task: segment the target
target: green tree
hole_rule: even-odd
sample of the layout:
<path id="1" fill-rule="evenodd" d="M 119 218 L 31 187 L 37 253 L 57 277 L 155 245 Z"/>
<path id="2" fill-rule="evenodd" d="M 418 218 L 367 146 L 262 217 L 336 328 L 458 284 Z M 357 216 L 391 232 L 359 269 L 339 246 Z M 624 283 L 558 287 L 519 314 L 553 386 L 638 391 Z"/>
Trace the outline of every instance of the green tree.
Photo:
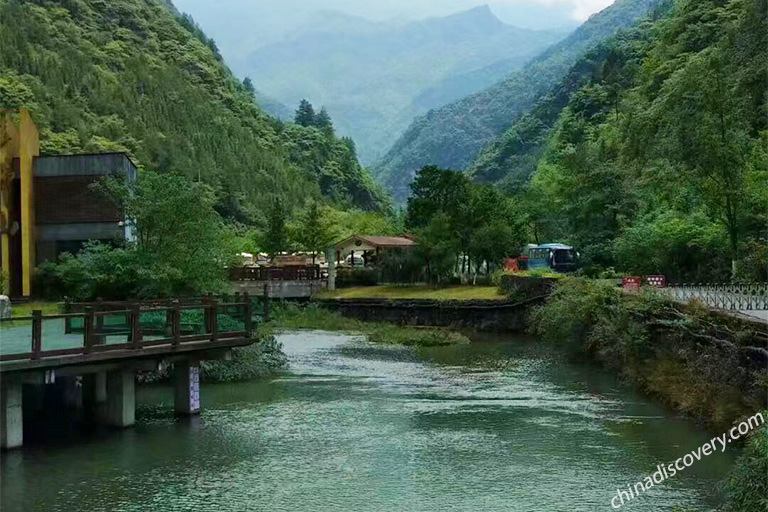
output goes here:
<path id="1" fill-rule="evenodd" d="M 194 183 L 179 175 L 143 171 L 135 186 L 117 178 L 107 178 L 93 186 L 116 202 L 125 212 L 135 239 L 126 243 L 118 244 L 90 243 L 76 255 L 64 255 L 58 264 L 46 264 L 41 269 L 41 280 L 45 289 L 54 295 L 59 294 L 85 300 L 100 297 L 107 299 L 117 299 L 215 293 L 226 288 L 228 266 L 235 261 L 236 254 L 233 233 L 225 224 L 214 208 L 215 196 L 210 188 L 200 183 Z"/>
<path id="2" fill-rule="evenodd" d="M 256 92 L 254 86 L 250 77 L 246 77 L 243 81 L 243 87 L 248 94 L 252 97 L 255 97 Z"/>
<path id="3" fill-rule="evenodd" d="M 305 99 L 302 99 L 297 110 L 295 114 L 295 123 L 301 126 L 308 127 L 315 126 L 316 115 L 313 107 L 311 103 Z"/>
<path id="4" fill-rule="evenodd" d="M 230 249 L 230 233 L 215 210 L 215 196 L 212 190 L 204 184 L 189 182 L 184 176 L 173 174 L 161 174 L 144 170 L 134 186 L 114 178 L 107 178 L 96 186 L 106 193 L 122 207 L 136 236 L 138 250 L 178 270 L 191 281 L 204 288 L 209 281 L 212 285 L 220 279 L 226 266 L 234 256 Z"/>
<path id="5" fill-rule="evenodd" d="M 427 226 L 418 231 L 418 244 L 414 250 L 417 256 L 423 263 L 428 281 L 439 284 L 449 278 L 455 266 L 456 255 L 459 248 L 459 242 L 451 225 L 451 221 L 448 215 L 443 212 L 439 212 L 431 218 Z"/>
<path id="6" fill-rule="evenodd" d="M 664 143 L 660 144 L 661 154 L 679 166 L 696 188 L 706 205 L 722 223 L 728 234 L 732 273 L 736 275 L 747 197 L 747 162 L 751 146 L 740 97 L 731 94 L 723 55 L 714 49 L 692 57 L 685 67 L 666 81 L 657 101 L 654 136 Z"/>
<path id="7" fill-rule="evenodd" d="M 287 213 L 281 199 L 275 197 L 268 215 L 266 231 L 264 235 L 263 247 L 266 252 L 272 257 L 288 249 L 288 235 L 286 226 L 287 218 Z"/>
<path id="8" fill-rule="evenodd" d="M 334 242 L 337 235 L 333 225 L 330 220 L 325 208 L 316 201 L 311 200 L 300 214 L 296 223 L 292 226 L 293 238 L 301 249 L 312 254 L 314 265 L 317 254 L 325 252 Z"/>
<path id="9" fill-rule="evenodd" d="M 324 105 L 315 117 L 314 122 L 314 126 L 321 130 L 326 136 L 331 137 L 335 136 L 334 129 L 331 117 L 325 106 Z"/>
<path id="10" fill-rule="evenodd" d="M 420 169 L 411 185 L 411 195 L 408 199 L 407 205 L 406 226 L 410 229 L 425 227 L 430 223 L 433 216 L 440 212 L 447 214 L 452 225 L 456 223 L 463 207 L 469 204 L 471 182 L 464 174 L 454 171 L 433 166 L 427 166 Z"/>

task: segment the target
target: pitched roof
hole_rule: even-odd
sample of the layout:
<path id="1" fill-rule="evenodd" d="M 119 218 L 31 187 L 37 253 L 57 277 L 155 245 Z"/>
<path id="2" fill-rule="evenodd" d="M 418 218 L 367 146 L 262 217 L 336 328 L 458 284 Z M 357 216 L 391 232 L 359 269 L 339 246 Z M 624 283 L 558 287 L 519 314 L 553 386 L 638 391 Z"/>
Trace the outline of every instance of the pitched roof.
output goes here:
<path id="1" fill-rule="evenodd" d="M 409 238 L 404 237 L 384 236 L 368 236 L 358 235 L 358 237 L 372 244 L 372 245 L 394 247 L 403 247 L 416 245 L 415 241 Z"/>
<path id="2" fill-rule="evenodd" d="M 414 246 L 418 244 L 413 239 L 405 237 L 388 236 L 353 235 L 348 238 L 336 244 L 337 247 L 346 244 L 349 240 L 358 239 L 363 241 L 373 246 L 385 248 L 401 248 Z"/>

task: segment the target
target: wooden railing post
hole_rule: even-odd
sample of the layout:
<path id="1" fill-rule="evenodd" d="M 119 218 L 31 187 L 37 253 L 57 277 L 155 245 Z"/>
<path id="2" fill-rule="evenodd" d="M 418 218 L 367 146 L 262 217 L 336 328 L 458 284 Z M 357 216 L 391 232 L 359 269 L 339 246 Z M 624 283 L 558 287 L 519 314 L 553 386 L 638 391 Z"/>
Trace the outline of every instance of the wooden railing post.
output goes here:
<path id="1" fill-rule="evenodd" d="M 252 301 L 247 291 L 243 294 L 244 308 L 244 322 L 246 337 L 249 338 L 252 336 Z"/>
<path id="2" fill-rule="evenodd" d="M 181 316 L 180 304 L 178 300 L 173 300 L 172 303 L 171 317 L 172 321 L 172 345 L 175 349 L 180 343 L 180 334 L 181 321 L 180 314 Z"/>
<path id="3" fill-rule="evenodd" d="M 210 301 L 209 305 L 210 311 L 211 341 L 217 341 L 218 337 L 218 317 L 217 319 L 218 311 L 218 302 L 215 298 Z"/>
<path id="4" fill-rule="evenodd" d="M 42 310 L 33 310 L 32 313 L 33 320 L 32 321 L 32 359 L 40 359 L 42 350 Z"/>
<path id="5" fill-rule="evenodd" d="M 64 320 L 64 334 L 72 334 L 72 318 L 67 316 Z M 64 303 L 63 314 L 70 314 L 72 311 L 71 302 L 67 299 Z"/>
<path id="6" fill-rule="evenodd" d="M 264 291 L 263 295 L 264 299 L 264 321 L 269 323 L 270 319 L 270 307 L 269 288 L 268 284 L 264 284 Z"/>
<path id="7" fill-rule="evenodd" d="M 84 353 L 90 353 L 92 349 L 94 341 L 94 330 L 95 316 L 93 308 L 89 306 L 84 308 L 85 315 L 84 320 Z"/>
<path id="8" fill-rule="evenodd" d="M 103 299 L 99 297 L 96 301 L 95 313 L 97 313 L 95 317 L 95 323 L 94 334 L 97 336 L 93 339 L 95 344 L 102 344 L 104 327 L 104 314 L 97 314 L 104 312 L 105 308 L 102 303 Z"/>
<path id="9" fill-rule="evenodd" d="M 135 350 L 141 348 L 142 336 L 140 322 L 141 313 L 139 304 L 134 304 L 131 308 L 130 318 L 131 336 L 131 342 Z"/>

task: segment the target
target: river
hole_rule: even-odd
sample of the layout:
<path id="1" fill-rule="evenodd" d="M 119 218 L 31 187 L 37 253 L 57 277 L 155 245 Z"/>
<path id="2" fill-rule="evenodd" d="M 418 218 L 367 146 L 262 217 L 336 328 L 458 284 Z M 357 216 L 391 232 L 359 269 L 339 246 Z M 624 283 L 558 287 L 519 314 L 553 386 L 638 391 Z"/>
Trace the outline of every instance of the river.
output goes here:
<path id="1" fill-rule="evenodd" d="M 355 512 L 606 511 L 617 489 L 653 473 L 658 462 L 670 462 L 714 437 L 619 384 L 612 375 L 589 364 L 571 362 L 553 352 L 553 347 L 521 337 L 474 335 L 472 345 L 426 348 L 373 345 L 355 337 L 318 332 L 280 334 L 291 367 L 281 376 L 263 381 L 202 386 L 203 413 L 196 419 L 175 420 L 170 389 L 160 386 L 139 387 L 136 428 L 121 431 L 105 431 L 85 439 L 32 444 L 2 457 L 0 506 L 4 512 L 29 511 L 201 511 L 230 512 L 259 511 Z M 716 486 L 732 464 L 733 453 L 713 454 L 622 506 L 621 510 L 668 511 L 678 504 L 682 510 L 712 510 Z"/>

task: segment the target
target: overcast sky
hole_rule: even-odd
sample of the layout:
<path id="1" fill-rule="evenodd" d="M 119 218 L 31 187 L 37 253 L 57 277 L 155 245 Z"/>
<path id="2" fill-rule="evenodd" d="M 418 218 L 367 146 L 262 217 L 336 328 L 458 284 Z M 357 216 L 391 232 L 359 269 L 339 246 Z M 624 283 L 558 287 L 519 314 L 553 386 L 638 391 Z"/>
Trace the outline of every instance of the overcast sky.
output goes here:
<path id="1" fill-rule="evenodd" d="M 398 18 L 416 19 L 431 16 L 445 15 L 485 4 L 490 5 L 495 14 L 508 23 L 515 23 L 515 12 L 546 13 L 556 12 L 561 15 L 555 18 L 562 19 L 569 18 L 575 22 L 582 22 L 592 14 L 611 4 L 615 0 L 416 0 L 215 0 L 176 0 L 175 3 L 180 10 L 189 12 L 194 15 L 195 11 L 201 11 L 201 4 L 208 4 L 223 16 L 227 17 L 227 9 L 239 10 L 250 9 L 261 12 L 267 18 L 323 9 L 339 10 L 351 14 L 379 20 Z M 542 19 L 540 23 L 545 26 L 548 20 Z"/>
<path id="2" fill-rule="evenodd" d="M 173 0 L 179 10 L 191 14 L 208 35 L 214 38 L 229 64 L 238 73 L 246 57 L 257 48 L 280 40 L 292 34 L 297 28 L 315 23 L 317 11 L 332 10 L 376 21 L 400 20 L 405 21 L 452 14 L 482 5 L 489 5 L 494 14 L 506 23 L 523 28 L 538 29 L 555 29 L 574 28 L 594 13 L 612 4 L 615 0 Z"/>

